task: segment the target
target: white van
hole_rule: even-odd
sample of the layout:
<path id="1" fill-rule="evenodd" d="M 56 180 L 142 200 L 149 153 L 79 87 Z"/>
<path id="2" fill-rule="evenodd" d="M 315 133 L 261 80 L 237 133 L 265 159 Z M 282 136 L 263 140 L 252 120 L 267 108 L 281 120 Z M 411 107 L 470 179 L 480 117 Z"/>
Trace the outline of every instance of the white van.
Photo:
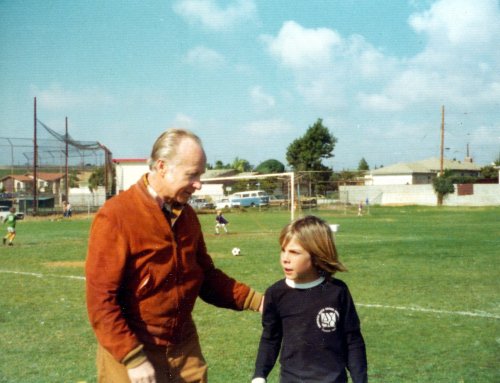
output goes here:
<path id="1" fill-rule="evenodd" d="M 246 207 L 267 206 L 269 203 L 269 198 L 268 194 L 264 191 L 260 190 L 254 190 L 252 191 L 244 191 L 235 193 L 229 196 L 230 200 L 234 203 L 238 203 L 242 207 Z"/>

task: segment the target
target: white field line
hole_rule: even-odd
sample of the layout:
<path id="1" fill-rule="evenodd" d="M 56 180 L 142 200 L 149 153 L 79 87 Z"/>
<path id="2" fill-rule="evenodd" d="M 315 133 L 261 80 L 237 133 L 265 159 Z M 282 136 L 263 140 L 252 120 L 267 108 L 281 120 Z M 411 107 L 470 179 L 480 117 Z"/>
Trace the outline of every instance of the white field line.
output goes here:
<path id="1" fill-rule="evenodd" d="M 72 279 L 81 280 L 85 280 L 85 277 L 81 276 L 62 275 L 50 274 L 45 274 L 26 272 L 15 271 L 5 270 L 0 270 L 0 273 L 7 273 L 21 275 L 31 276 L 39 278 L 51 277 L 58 278 Z"/>
<path id="2" fill-rule="evenodd" d="M 493 314 L 485 312 L 478 312 L 456 311 L 441 310 L 435 309 L 429 309 L 418 307 L 394 306 L 389 305 L 373 304 L 356 303 L 356 306 L 370 308 L 376 308 L 398 310 L 409 311 L 438 314 L 454 315 L 476 317 L 485 318 L 500 319 L 500 316 Z M 21 275 L 31 276 L 40 278 L 51 277 L 60 278 L 81 280 L 85 280 L 85 277 L 81 276 L 46 274 L 25 272 L 5 270 L 0 270 L 0 273 L 7 273 Z"/>
<path id="3" fill-rule="evenodd" d="M 440 314 L 455 315 L 476 317 L 487 318 L 500 319 L 500 316 L 493 314 L 485 312 L 478 312 L 456 311 L 441 310 L 435 309 L 430 309 L 418 307 L 394 306 L 388 305 L 374 304 L 370 304 L 356 303 L 356 306 L 362 307 L 373 308 L 389 309 L 396 310 L 413 311 L 418 312 Z"/>

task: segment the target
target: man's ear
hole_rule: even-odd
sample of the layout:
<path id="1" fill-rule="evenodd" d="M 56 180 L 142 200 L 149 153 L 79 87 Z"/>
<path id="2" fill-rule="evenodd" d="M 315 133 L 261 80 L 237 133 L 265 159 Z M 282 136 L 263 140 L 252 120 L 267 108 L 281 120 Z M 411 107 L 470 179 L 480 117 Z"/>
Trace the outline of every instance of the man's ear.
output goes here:
<path id="1" fill-rule="evenodd" d="M 155 164 L 155 169 L 160 175 L 164 176 L 167 170 L 167 165 L 163 159 L 158 159 Z"/>

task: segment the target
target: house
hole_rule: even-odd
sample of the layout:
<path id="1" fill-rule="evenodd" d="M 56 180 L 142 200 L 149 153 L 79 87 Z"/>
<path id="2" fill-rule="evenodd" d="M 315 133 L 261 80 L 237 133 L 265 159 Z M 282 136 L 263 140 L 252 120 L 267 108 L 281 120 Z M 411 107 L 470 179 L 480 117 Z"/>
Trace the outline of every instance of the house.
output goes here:
<path id="1" fill-rule="evenodd" d="M 141 158 L 129 159 L 126 158 L 122 159 L 112 159 L 115 166 L 116 182 L 116 187 L 117 193 L 124 191 L 137 182 L 143 174 L 149 172 L 149 167 L 145 158 Z M 205 182 L 204 179 L 232 176 L 238 173 L 233 169 L 222 169 L 220 170 L 207 170 L 202 176 L 203 190 L 196 193 L 198 195 L 207 195 L 213 198 L 218 198 L 224 193 L 220 181 L 213 185 L 209 186 L 208 184 L 214 184 L 214 182 Z"/>
<path id="2" fill-rule="evenodd" d="M 38 172 L 37 177 L 38 191 L 49 194 L 59 195 L 61 190 L 61 182 L 65 177 L 65 173 L 56 173 Z M 32 175 L 28 175 L 32 177 Z"/>
<path id="3" fill-rule="evenodd" d="M 0 181 L 1 187 L 6 193 L 33 193 L 33 178 L 26 175 L 18 175 L 14 174 L 3 177 Z"/>
<path id="4" fill-rule="evenodd" d="M 407 163 L 399 163 L 373 170 L 365 176 L 365 185 L 412 185 L 431 184 L 434 178 L 439 174 L 441 167 L 441 163 L 439 158 L 430 158 L 424 160 Z M 462 162 L 453 160 L 443 159 L 443 169 L 448 170 L 459 176 L 464 176 L 479 177 L 481 167 L 472 162 L 469 158 Z"/>
<path id="5" fill-rule="evenodd" d="M 1 186 L 7 193 L 19 193 L 32 194 L 33 192 L 34 175 L 30 173 L 27 173 L 23 175 L 9 175 L 4 177 L 0 180 Z M 64 173 L 55 173 L 39 172 L 37 175 L 37 190 L 43 193 L 58 195 L 61 189 L 61 181 L 64 177 Z"/>

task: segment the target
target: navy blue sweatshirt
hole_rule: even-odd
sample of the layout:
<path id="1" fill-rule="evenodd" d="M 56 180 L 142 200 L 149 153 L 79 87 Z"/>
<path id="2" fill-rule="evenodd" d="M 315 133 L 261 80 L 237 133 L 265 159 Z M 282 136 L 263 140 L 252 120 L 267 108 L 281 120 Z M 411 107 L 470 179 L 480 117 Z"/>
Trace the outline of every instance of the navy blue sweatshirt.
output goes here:
<path id="1" fill-rule="evenodd" d="M 347 369 L 354 383 L 367 383 L 367 364 L 365 344 L 360 329 L 360 322 L 351 296 L 346 284 L 340 280 L 328 277 L 321 282 L 291 287 L 284 278 L 267 289 L 265 296 L 265 304 L 262 321 L 263 329 L 256 362 L 254 377 L 266 378 L 274 366 L 279 354 L 281 367 L 280 383 L 347 383 Z"/>

